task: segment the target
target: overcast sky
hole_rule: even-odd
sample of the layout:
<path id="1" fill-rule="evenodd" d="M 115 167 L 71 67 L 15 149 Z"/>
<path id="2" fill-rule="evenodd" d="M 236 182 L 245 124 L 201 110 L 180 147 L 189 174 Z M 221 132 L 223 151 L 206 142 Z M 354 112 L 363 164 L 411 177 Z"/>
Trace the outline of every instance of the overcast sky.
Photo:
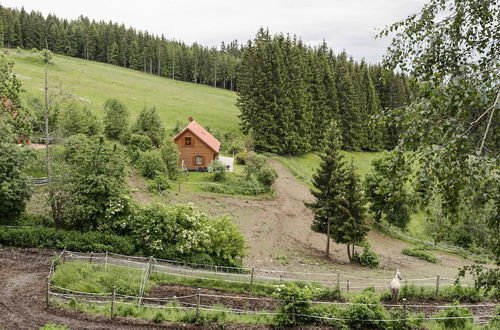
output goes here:
<path id="1" fill-rule="evenodd" d="M 97 20 L 113 21 L 157 34 L 164 34 L 167 38 L 179 40 L 189 43 L 197 42 L 207 46 L 219 45 L 221 41 L 230 41 L 236 39 L 241 42 L 253 38 L 260 26 L 268 27 L 273 34 L 280 32 L 294 34 L 310 45 L 319 44 L 324 39 L 336 52 L 344 49 L 356 59 L 364 58 L 370 62 L 380 61 L 390 40 L 387 39 L 374 39 L 377 30 L 418 11 L 426 0 L 244 0 L 140 0 L 88 0 L 82 1 L 60 0 L 0 0 L 1 6 L 16 7 L 39 11 L 45 15 L 53 13 L 60 17 L 73 19 L 81 15 Z"/>

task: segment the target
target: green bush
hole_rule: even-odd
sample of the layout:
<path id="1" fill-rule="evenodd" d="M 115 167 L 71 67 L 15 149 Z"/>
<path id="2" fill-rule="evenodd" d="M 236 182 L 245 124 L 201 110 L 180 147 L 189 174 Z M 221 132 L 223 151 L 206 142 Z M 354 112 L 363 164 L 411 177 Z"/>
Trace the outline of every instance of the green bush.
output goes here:
<path id="1" fill-rule="evenodd" d="M 162 192 L 171 187 L 170 182 L 167 176 L 163 173 L 158 172 L 154 178 L 150 181 L 149 185 L 149 189 L 154 192 Z"/>
<path id="2" fill-rule="evenodd" d="M 433 263 L 437 263 L 438 262 L 438 258 L 433 255 L 425 250 L 425 249 L 420 247 L 416 247 L 414 248 L 405 248 L 402 250 L 402 254 L 409 256 L 415 257 L 415 258 Z"/>
<path id="3" fill-rule="evenodd" d="M 94 136 L 99 134 L 103 131 L 102 123 L 94 113 L 90 109 L 87 105 L 80 102 L 70 102 L 69 104 L 63 105 L 58 118 L 59 128 L 62 136 L 67 137 L 78 134 L 83 134 L 87 136 Z"/>
<path id="4" fill-rule="evenodd" d="M 51 228 L 38 227 L 34 228 L 12 228 L 2 227 L 0 231 L 0 244 L 8 246 L 46 248 L 56 248 L 61 249 L 65 248 L 70 251 L 89 252 L 104 252 L 108 251 L 123 254 L 133 254 L 136 249 L 131 239 L 114 234 L 102 232 L 84 232 Z"/>
<path id="5" fill-rule="evenodd" d="M 214 181 L 221 181 L 225 179 L 227 169 L 225 165 L 221 162 L 217 160 L 212 161 L 208 166 L 209 171 L 214 173 L 213 178 Z"/>
<path id="6" fill-rule="evenodd" d="M 356 252 L 354 253 L 352 257 L 352 261 L 358 263 L 362 266 L 372 268 L 378 268 L 380 262 L 379 257 L 374 251 L 370 250 L 368 246 L 365 246 L 362 254 L 360 255 Z"/>
<path id="7" fill-rule="evenodd" d="M 29 213 L 24 212 L 21 216 L 17 224 L 19 226 L 27 226 L 38 227 L 36 226 L 50 227 L 54 225 L 53 220 L 49 217 L 45 215 Z"/>
<path id="8" fill-rule="evenodd" d="M 482 300 L 481 292 L 473 287 L 463 287 L 459 285 L 441 287 L 437 294 L 434 287 L 417 286 L 412 284 L 413 285 L 402 285 L 400 292 L 400 298 L 404 298 L 408 300 L 420 300 L 443 301 L 451 302 L 455 301 L 468 302 L 478 302 Z M 382 294 L 381 299 L 384 300 L 390 300 L 392 296 L 390 292 L 387 291 Z"/>
<path id="9" fill-rule="evenodd" d="M 139 158 L 142 151 L 143 152 L 148 151 L 153 149 L 153 144 L 151 140 L 148 136 L 136 134 L 131 134 L 128 142 L 128 146 L 129 156 L 131 160 L 132 164 L 135 164 Z"/>
<path id="10" fill-rule="evenodd" d="M 185 260 L 200 254 L 208 254 L 216 264 L 234 266 L 240 266 L 246 251 L 244 236 L 227 216 L 219 218 L 209 218 L 207 214 L 196 211 L 192 204 L 180 204 L 171 206 L 157 205 L 145 206 L 138 211 L 133 222 L 133 234 L 138 246 L 140 246 L 145 254 L 167 259 L 178 259 Z"/>
<path id="11" fill-rule="evenodd" d="M 161 157 L 158 151 L 154 150 L 142 152 L 141 151 L 137 164 L 141 174 L 142 175 L 147 178 L 155 178 L 159 173 L 166 174 L 167 170 L 166 166 Z"/>
<path id="12" fill-rule="evenodd" d="M 245 174 L 247 179 L 254 177 L 263 185 L 266 187 L 270 187 L 273 184 L 277 177 L 277 172 L 267 164 L 265 157 L 252 152 L 248 156 L 246 161 Z"/>
<path id="13" fill-rule="evenodd" d="M 107 138 L 112 139 L 118 140 L 127 132 L 128 126 L 129 113 L 127 108 L 125 104 L 120 101 L 116 99 L 107 99 L 103 107 L 103 109 L 105 114 L 104 119 L 104 132 Z"/>
<path id="14" fill-rule="evenodd" d="M 247 149 L 244 149 L 242 150 L 236 154 L 235 159 L 236 164 L 245 165 L 248 157 L 249 153 Z"/>
<path id="15" fill-rule="evenodd" d="M 457 318 L 460 317 L 469 317 L 473 315 L 467 308 L 457 307 L 452 308 L 447 308 L 442 311 L 438 313 L 433 315 L 433 317 L 437 317 L 447 318 L 449 319 L 433 320 L 431 323 L 439 328 L 450 330 L 454 329 L 459 330 L 470 328 L 472 328 L 473 320 L 472 318 Z"/>
<path id="16" fill-rule="evenodd" d="M 387 310 L 391 320 L 396 320 L 406 319 L 406 321 L 399 321 L 387 322 L 386 326 L 385 328 L 389 330 L 402 330 L 419 329 L 423 328 L 423 326 L 425 315 L 424 313 L 414 313 L 406 312 L 406 317 L 404 317 L 402 308 L 392 308 Z"/>
<path id="17" fill-rule="evenodd" d="M 365 321 L 368 320 L 384 320 L 390 318 L 384 307 L 380 303 L 378 295 L 371 291 L 367 291 L 362 294 L 356 295 L 352 300 L 353 305 L 347 305 L 342 312 L 342 317 L 347 319 L 346 323 L 349 329 L 383 329 L 387 326 L 385 322 Z"/>
<path id="18" fill-rule="evenodd" d="M 313 323 L 310 317 L 301 315 L 312 315 L 311 311 L 312 299 L 319 294 L 322 289 L 310 284 L 306 284 L 300 286 L 294 283 L 288 283 L 280 285 L 275 285 L 275 291 L 273 295 L 276 299 L 284 300 L 281 304 L 279 311 L 279 314 L 276 318 L 276 325 L 281 326 L 287 326 L 304 325 Z"/>

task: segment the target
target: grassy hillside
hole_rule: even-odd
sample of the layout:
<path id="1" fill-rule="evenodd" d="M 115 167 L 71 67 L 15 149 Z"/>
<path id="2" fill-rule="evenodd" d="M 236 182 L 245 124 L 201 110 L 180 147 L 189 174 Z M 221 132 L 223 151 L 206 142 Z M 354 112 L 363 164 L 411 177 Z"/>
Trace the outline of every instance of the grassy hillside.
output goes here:
<path id="1" fill-rule="evenodd" d="M 144 106 L 156 106 L 165 122 L 166 128 L 173 128 L 178 120 L 185 123 L 190 115 L 206 127 L 215 128 L 225 132 L 238 130 L 238 110 L 235 105 L 236 94 L 230 91 L 202 85 L 172 80 L 116 66 L 64 56 L 55 55 L 49 70 L 49 82 L 52 88 L 61 86 L 64 92 L 72 94 L 76 98 L 88 103 L 97 114 L 102 114 L 102 104 L 109 98 L 118 98 L 126 104 L 134 118 Z M 41 97 L 42 93 L 44 66 L 38 55 L 27 51 L 10 50 L 4 50 L 9 59 L 14 61 L 14 71 L 23 83 L 23 88 L 30 94 Z"/>

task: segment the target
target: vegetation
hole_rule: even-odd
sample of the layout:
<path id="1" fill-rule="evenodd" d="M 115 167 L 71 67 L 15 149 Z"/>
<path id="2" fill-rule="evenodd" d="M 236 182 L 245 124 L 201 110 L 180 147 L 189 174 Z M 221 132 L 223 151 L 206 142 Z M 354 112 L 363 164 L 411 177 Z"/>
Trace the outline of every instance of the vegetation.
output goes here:
<path id="1" fill-rule="evenodd" d="M 137 168 L 138 166 L 140 172 L 144 177 L 152 179 L 160 175 L 167 175 L 167 169 L 165 164 L 160 154 L 157 150 L 150 150 L 148 151 L 141 152 L 137 163 Z"/>
<path id="2" fill-rule="evenodd" d="M 242 259 L 246 252 L 244 236 L 236 228 L 229 217 L 225 216 L 220 218 L 209 218 L 206 214 L 195 211 L 193 205 L 177 205 L 168 207 L 159 205 L 146 206 L 138 211 L 133 223 L 133 235 L 136 239 L 138 246 L 142 247 L 145 254 L 167 259 L 186 260 L 196 263 L 235 266 L 242 266 Z"/>
<path id="3" fill-rule="evenodd" d="M 123 254 L 132 254 L 136 252 L 136 248 L 133 242 L 130 238 L 110 233 L 96 232 L 84 232 L 73 230 L 68 230 L 45 227 L 23 228 L 11 228 L 3 227 L 0 233 L 0 244 L 7 246 L 43 248 L 53 248 L 84 252 L 104 252 L 108 251 Z"/>
<path id="4" fill-rule="evenodd" d="M 483 227 L 482 234 L 467 245 L 475 245 L 488 249 L 494 255 L 496 264 L 500 266 L 500 239 L 498 234 L 500 227 L 499 207 L 500 191 L 500 180 L 498 160 L 500 114 L 497 110 L 500 94 L 498 87 L 500 73 L 497 68 L 500 46 L 497 41 L 499 8 L 495 1 L 429 0 L 419 13 L 395 23 L 379 34 L 385 36 L 391 33 L 394 37 L 385 60 L 386 65 L 410 74 L 421 82 L 414 102 L 408 107 L 394 112 L 394 120 L 400 123 L 402 130 L 400 150 L 417 152 L 419 157 L 414 158 L 418 172 L 419 184 L 417 190 L 423 200 L 423 205 L 435 205 L 434 209 L 428 210 L 430 222 L 464 225 L 468 228 Z M 474 266 L 463 270 L 472 272 L 476 279 L 476 285 L 489 290 L 500 291 L 500 268 L 482 269 Z M 451 239 L 458 244 L 463 236 L 458 233 Z M 469 239 L 476 235 L 464 235 Z"/>
<path id="5" fill-rule="evenodd" d="M 171 180 L 175 180 L 180 172 L 179 165 L 179 151 L 176 144 L 172 140 L 169 136 L 164 140 L 160 150 L 160 154 L 163 161 L 165 165 L 168 177 Z"/>
<path id="6" fill-rule="evenodd" d="M 313 230 L 327 235 L 326 256 L 329 257 L 329 243 L 331 238 L 337 243 L 347 244 L 347 252 L 350 262 L 354 251 L 354 245 L 362 243 L 369 229 L 365 224 L 364 207 L 364 201 L 353 166 L 347 168 L 343 157 L 340 153 L 340 132 L 335 122 L 333 122 L 326 135 L 324 154 L 321 157 L 320 167 L 313 177 L 314 188 L 310 191 L 315 198 L 315 202 L 306 204 L 314 213 L 314 218 L 312 226 Z"/>
<path id="7" fill-rule="evenodd" d="M 379 266 L 380 261 L 379 257 L 374 251 L 370 250 L 368 245 L 365 245 L 363 249 L 363 253 L 360 255 L 356 252 L 353 253 L 352 257 L 352 261 L 358 263 L 362 266 L 372 268 L 378 268 Z"/>
<path id="8" fill-rule="evenodd" d="M 221 162 L 217 160 L 214 160 L 214 161 L 210 163 L 208 167 L 209 171 L 213 173 L 213 180 L 216 181 L 220 181 L 224 179 L 227 171 L 226 166 Z"/>
<path id="9" fill-rule="evenodd" d="M 195 43 L 189 46 L 182 42 L 173 40 L 167 40 L 162 36 L 153 35 L 145 31 L 139 31 L 114 22 L 98 22 L 82 16 L 75 20 L 62 19 L 50 13 L 46 18 L 39 12 L 0 7 L 0 16 L 4 21 L 3 42 L 8 48 L 41 49 L 47 47 L 55 53 L 112 64 L 174 79 L 203 84 L 234 90 L 236 86 L 236 68 L 239 62 L 240 46 L 236 41 L 221 45 L 221 49 L 209 48 Z"/>
<path id="10" fill-rule="evenodd" d="M 105 113 L 104 118 L 104 133 L 108 139 L 118 140 L 122 138 L 127 132 L 129 124 L 129 112 L 125 104 L 117 99 L 108 99 L 104 104 L 103 108 Z"/>
<path id="11" fill-rule="evenodd" d="M 71 102 L 59 104 L 60 109 L 57 117 L 59 132 L 63 137 L 67 137 L 78 134 L 83 134 L 87 136 L 94 136 L 102 133 L 102 122 L 97 118 L 96 114 L 91 111 L 88 106 L 80 102 L 74 101 Z"/>
<path id="12" fill-rule="evenodd" d="M 405 255 L 411 256 L 421 260 L 427 261 L 432 263 L 436 263 L 440 260 L 439 259 L 430 253 L 424 248 L 420 247 L 417 247 L 413 248 L 407 248 L 403 249 L 401 253 Z"/>
<path id="13" fill-rule="evenodd" d="M 325 44 L 315 48 L 309 48 L 298 39 L 280 34 L 273 37 L 268 31 L 261 28 L 253 41 L 244 48 L 238 79 L 239 84 L 237 105 L 240 109 L 243 132 L 253 135 L 255 149 L 259 151 L 267 151 L 280 154 L 299 154 L 313 150 L 321 150 L 325 134 L 331 121 L 338 120 L 344 146 L 347 150 L 377 150 L 394 147 L 398 134 L 392 122 L 377 122 L 377 115 L 381 115 L 384 108 L 392 108 L 406 104 L 409 100 L 412 88 L 408 79 L 376 66 L 369 66 L 364 62 L 356 63 L 343 52 L 336 56 Z"/>

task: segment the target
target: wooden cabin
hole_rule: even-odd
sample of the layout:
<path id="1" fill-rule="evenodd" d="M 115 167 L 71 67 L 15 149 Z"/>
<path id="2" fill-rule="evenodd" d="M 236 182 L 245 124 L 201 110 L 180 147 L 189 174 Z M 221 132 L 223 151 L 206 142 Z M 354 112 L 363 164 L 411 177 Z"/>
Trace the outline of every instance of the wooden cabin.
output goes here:
<path id="1" fill-rule="evenodd" d="M 179 133 L 173 138 L 180 152 L 180 165 L 184 168 L 190 171 L 206 171 L 208 166 L 212 161 L 217 159 L 219 155 L 220 143 L 216 138 L 190 117 L 189 119 L 190 123 Z"/>

